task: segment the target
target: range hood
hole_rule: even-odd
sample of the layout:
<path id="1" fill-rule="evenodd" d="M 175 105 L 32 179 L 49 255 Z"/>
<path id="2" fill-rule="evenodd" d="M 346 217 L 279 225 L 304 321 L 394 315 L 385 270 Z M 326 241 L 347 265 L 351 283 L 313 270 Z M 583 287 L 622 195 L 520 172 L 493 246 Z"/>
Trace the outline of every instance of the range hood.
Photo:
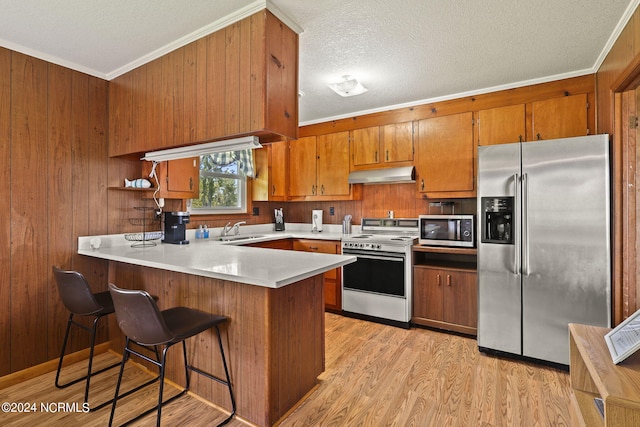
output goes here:
<path id="1" fill-rule="evenodd" d="M 356 171 L 350 172 L 348 179 L 349 184 L 385 184 L 408 183 L 415 183 L 415 168 L 412 166 L 407 166 L 405 167 L 384 168 Z"/>

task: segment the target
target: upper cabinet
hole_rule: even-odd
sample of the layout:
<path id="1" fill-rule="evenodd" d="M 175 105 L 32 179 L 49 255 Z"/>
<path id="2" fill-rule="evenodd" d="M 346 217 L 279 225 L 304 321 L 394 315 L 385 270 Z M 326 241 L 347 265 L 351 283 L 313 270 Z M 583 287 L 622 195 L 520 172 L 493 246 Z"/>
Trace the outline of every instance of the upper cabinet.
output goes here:
<path id="1" fill-rule="evenodd" d="M 286 140 L 266 145 L 261 149 L 254 150 L 255 172 L 255 176 L 252 183 L 252 193 L 254 201 L 285 201 L 287 197 L 289 158 Z"/>
<path id="2" fill-rule="evenodd" d="M 478 127 L 478 145 L 490 145 L 523 141 L 532 141 L 589 135 L 590 131 L 588 127 L 588 106 L 587 93 L 541 100 L 525 104 L 520 104 L 477 111 Z"/>
<path id="3" fill-rule="evenodd" d="M 153 192 L 156 198 L 179 199 L 186 199 L 199 198 L 199 158 L 188 158 L 161 162 L 156 166 L 157 182 L 152 178 L 146 178 L 151 181 L 154 188 L 149 189 L 149 192 Z M 147 177 L 151 171 L 152 166 L 151 162 L 142 162 L 143 167 L 142 176 Z"/>
<path id="4" fill-rule="evenodd" d="M 425 194 L 429 197 L 473 197 L 475 193 L 475 148 L 473 138 L 473 114 L 470 112 L 419 120 L 418 125 L 416 172 L 419 195 Z"/>
<path id="5" fill-rule="evenodd" d="M 525 139 L 525 104 L 517 104 L 519 105 L 507 106 L 477 111 L 478 145 L 491 145 L 524 141 Z"/>
<path id="6" fill-rule="evenodd" d="M 298 35 L 268 11 L 264 10 L 255 14 L 114 79 L 110 83 L 110 139 L 109 156 L 117 156 L 242 135 L 256 135 L 264 142 L 280 141 L 285 137 L 296 138 L 298 130 L 297 78 L 298 74 Z"/>
<path id="7" fill-rule="evenodd" d="M 289 156 L 289 194 L 290 200 L 350 200 L 359 197 L 359 192 L 348 183 L 349 167 L 349 131 L 306 137 L 290 141 Z"/>
<path id="8" fill-rule="evenodd" d="M 589 134 L 587 119 L 588 102 L 586 94 L 574 95 L 540 101 L 531 103 L 531 134 L 526 139 L 530 141 L 537 140 L 544 140 L 569 137 L 583 136 Z"/>
<path id="9" fill-rule="evenodd" d="M 350 148 L 351 152 L 351 170 L 369 169 L 378 167 L 397 166 L 401 164 L 412 164 L 414 156 L 413 125 L 412 121 L 403 123 L 391 124 L 360 129 L 356 129 L 351 132 Z"/>

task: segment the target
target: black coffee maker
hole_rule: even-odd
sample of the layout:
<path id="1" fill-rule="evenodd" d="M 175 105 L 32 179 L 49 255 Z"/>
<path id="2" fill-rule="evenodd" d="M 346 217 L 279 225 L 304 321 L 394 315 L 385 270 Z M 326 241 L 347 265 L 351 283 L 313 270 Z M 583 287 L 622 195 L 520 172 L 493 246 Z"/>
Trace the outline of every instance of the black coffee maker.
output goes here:
<path id="1" fill-rule="evenodd" d="M 189 212 L 176 212 L 164 212 L 164 234 L 163 243 L 180 244 L 188 244 L 189 242 L 186 238 L 186 224 L 189 223 L 190 217 Z"/>

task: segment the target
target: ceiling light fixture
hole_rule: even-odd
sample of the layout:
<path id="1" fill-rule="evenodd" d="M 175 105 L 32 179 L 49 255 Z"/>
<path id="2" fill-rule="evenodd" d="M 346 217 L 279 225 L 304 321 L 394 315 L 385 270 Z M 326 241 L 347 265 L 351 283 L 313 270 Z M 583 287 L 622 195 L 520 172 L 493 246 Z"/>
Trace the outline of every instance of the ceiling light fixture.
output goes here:
<path id="1" fill-rule="evenodd" d="M 162 161 L 182 159 L 222 152 L 235 151 L 246 149 L 250 149 L 263 148 L 257 136 L 249 136 L 194 145 L 150 152 L 146 153 L 141 160 L 154 161 Z"/>
<path id="2" fill-rule="evenodd" d="M 328 85 L 331 89 L 341 96 L 346 97 L 358 95 L 368 91 L 359 81 L 350 75 L 342 75 L 342 81 L 334 83 Z"/>

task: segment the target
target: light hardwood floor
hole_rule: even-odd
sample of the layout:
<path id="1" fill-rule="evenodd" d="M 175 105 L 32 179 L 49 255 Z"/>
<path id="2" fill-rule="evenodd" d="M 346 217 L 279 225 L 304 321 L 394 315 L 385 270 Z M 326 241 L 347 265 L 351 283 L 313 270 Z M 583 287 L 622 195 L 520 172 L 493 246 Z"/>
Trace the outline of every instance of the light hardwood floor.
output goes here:
<path id="1" fill-rule="evenodd" d="M 406 330 L 326 313 L 326 369 L 319 379 L 319 384 L 304 402 L 282 421 L 281 426 L 519 426 L 569 426 L 569 373 L 556 369 L 508 359 L 492 357 L 479 353 L 474 339 L 423 329 Z M 62 390 L 55 388 L 53 372 L 0 391 L 0 402 L 74 403 L 81 402 L 84 384 L 78 384 Z M 0 426 L 15 426 L 62 425 L 69 426 L 101 426 L 107 424 L 110 406 L 91 413 L 0 413 Z M 196 426 L 213 425 L 224 417 L 223 413 L 189 395 L 163 408 L 163 426 Z M 118 404 L 116 422 L 123 422 L 141 409 L 145 404 L 152 407 L 157 391 L 153 388 Z M 90 400 L 93 404 L 111 398 L 116 370 L 93 378 Z M 127 367 L 126 377 L 129 384 L 144 380 L 147 374 L 133 365 Z M 155 425 L 155 413 L 133 425 L 140 426 Z M 99 355 L 99 363 L 106 363 L 117 358 L 112 353 Z M 234 419 L 229 426 L 246 426 L 241 420 Z M 78 369 L 87 369 L 79 363 Z"/>

